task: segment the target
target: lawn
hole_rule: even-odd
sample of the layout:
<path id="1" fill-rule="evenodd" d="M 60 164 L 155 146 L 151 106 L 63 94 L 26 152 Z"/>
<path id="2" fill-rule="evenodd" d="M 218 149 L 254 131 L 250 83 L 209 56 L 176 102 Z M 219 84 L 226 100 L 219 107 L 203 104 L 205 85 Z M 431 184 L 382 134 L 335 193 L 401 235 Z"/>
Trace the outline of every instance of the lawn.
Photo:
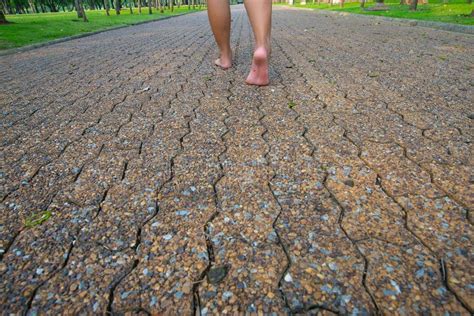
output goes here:
<path id="1" fill-rule="evenodd" d="M 474 4 L 469 4 L 464 0 L 449 0 L 449 3 L 443 3 L 443 0 L 429 0 L 429 4 L 421 5 L 419 3 L 417 11 L 410 11 L 408 5 L 399 5 L 399 1 L 389 0 L 384 2 L 390 9 L 387 11 L 367 11 L 361 8 L 359 2 L 351 2 L 345 3 L 344 8 L 340 8 L 339 4 L 331 6 L 327 4 L 322 4 L 318 6 L 317 3 L 313 4 L 311 0 L 307 1 L 307 5 L 296 4 L 295 6 L 308 8 L 330 10 L 354 13 L 384 16 L 396 18 L 401 18 L 423 20 L 435 21 L 448 23 L 452 23 L 468 25 L 474 25 L 474 18 L 470 17 L 469 16 L 474 8 Z M 366 7 L 370 7 L 374 5 L 374 2 L 366 3 Z"/>
<path id="2" fill-rule="evenodd" d="M 110 16 L 106 16 L 105 10 L 89 10 L 85 12 L 90 22 L 84 22 L 77 18 L 76 12 L 41 13 L 37 14 L 7 15 L 6 17 L 10 24 L 0 25 L 0 50 L 18 47 L 38 43 L 69 36 L 111 28 L 124 25 L 128 25 L 144 21 L 160 19 L 167 16 L 183 14 L 189 12 L 193 12 L 198 10 L 188 10 L 187 6 L 181 6 L 181 8 L 175 8 L 173 12 L 167 11 L 161 13 L 157 10 L 153 9 L 153 14 L 148 14 L 148 8 L 142 8 L 142 15 L 138 14 L 138 9 L 134 8 L 134 15 L 130 14 L 130 10 L 123 8 L 120 15 L 116 15 L 114 10 L 110 10 Z"/>

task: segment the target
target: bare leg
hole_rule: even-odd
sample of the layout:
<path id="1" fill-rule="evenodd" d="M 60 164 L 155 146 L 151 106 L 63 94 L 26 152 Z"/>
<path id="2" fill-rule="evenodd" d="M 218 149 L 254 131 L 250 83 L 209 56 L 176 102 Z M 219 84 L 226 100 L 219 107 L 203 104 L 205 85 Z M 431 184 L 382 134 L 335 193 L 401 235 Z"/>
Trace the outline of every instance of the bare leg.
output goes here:
<path id="1" fill-rule="evenodd" d="M 268 70 L 268 63 L 270 52 L 270 43 L 271 21 L 272 7 L 271 0 L 245 0 L 244 4 L 254 33 L 256 46 L 255 47 L 251 69 L 246 81 L 249 84 L 262 86 L 263 85 L 268 85 L 269 81 Z"/>
<path id="2" fill-rule="evenodd" d="M 224 69 L 231 67 L 232 63 L 232 54 L 230 44 L 230 29 L 231 21 L 230 6 L 228 0 L 208 0 L 208 15 L 211 27 L 220 52 L 220 57 L 214 63 Z"/>

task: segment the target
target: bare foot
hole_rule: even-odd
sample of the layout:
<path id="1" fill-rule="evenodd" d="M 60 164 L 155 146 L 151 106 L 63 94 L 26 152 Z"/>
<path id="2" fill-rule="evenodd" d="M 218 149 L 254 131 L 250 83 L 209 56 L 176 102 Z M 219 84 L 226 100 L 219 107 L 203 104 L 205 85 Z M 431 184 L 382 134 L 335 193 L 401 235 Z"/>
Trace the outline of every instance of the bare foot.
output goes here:
<path id="1" fill-rule="evenodd" d="M 268 65 L 268 59 L 269 55 L 266 48 L 262 47 L 258 47 L 254 52 L 252 64 L 250 72 L 246 80 L 246 83 L 251 85 L 264 86 L 269 84 Z"/>
<path id="2" fill-rule="evenodd" d="M 225 70 L 231 67 L 232 65 L 232 55 L 231 53 L 227 54 L 221 53 L 220 57 L 219 58 L 215 60 L 215 64 Z"/>

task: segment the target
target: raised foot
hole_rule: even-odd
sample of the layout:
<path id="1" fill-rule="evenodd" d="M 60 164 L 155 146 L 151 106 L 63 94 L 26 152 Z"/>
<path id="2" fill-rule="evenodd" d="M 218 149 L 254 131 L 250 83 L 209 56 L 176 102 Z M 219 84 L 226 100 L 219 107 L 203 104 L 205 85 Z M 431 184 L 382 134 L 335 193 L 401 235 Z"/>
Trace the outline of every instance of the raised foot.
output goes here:
<path id="1" fill-rule="evenodd" d="M 266 48 L 262 47 L 256 49 L 254 53 L 253 58 L 251 69 L 246 81 L 247 84 L 261 86 L 265 86 L 269 84 L 268 65 L 268 52 Z"/>

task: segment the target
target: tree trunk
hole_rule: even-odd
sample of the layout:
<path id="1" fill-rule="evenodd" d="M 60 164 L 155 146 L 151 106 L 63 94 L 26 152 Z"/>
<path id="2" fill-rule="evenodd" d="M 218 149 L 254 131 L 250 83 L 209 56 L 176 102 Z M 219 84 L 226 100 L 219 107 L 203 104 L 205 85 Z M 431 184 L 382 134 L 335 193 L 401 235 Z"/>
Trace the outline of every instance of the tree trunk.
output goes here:
<path id="1" fill-rule="evenodd" d="M 343 8 L 344 6 L 344 0 L 340 0 L 340 7 Z"/>
<path id="2" fill-rule="evenodd" d="M 84 18 L 82 10 L 80 4 L 80 0 L 75 0 L 74 3 L 76 10 L 78 19 Z"/>
<path id="3" fill-rule="evenodd" d="M 161 1 L 162 0 L 156 0 L 158 1 L 158 5 L 159 7 L 160 13 L 164 13 L 164 9 L 162 4 Z"/>
<path id="4" fill-rule="evenodd" d="M 365 7 L 365 0 L 360 0 L 360 7 L 363 8 Z"/>
<path id="5" fill-rule="evenodd" d="M 117 15 L 120 15 L 121 5 L 121 0 L 115 0 L 115 10 Z"/>
<path id="6" fill-rule="evenodd" d="M 411 0 L 410 10 L 414 11 L 418 10 L 417 9 L 418 0 Z"/>
<path id="7" fill-rule="evenodd" d="M 11 12 L 11 11 L 7 5 L 7 1 L 5 0 L 0 0 L 0 9 L 3 13 L 4 14 L 10 14 Z"/>
<path id="8" fill-rule="evenodd" d="M 406 5 L 406 0 L 400 0 L 400 3 L 398 4 L 402 5 Z"/>
<path id="9" fill-rule="evenodd" d="M 88 22 L 88 21 L 85 11 L 82 1 L 83 0 L 78 0 L 79 2 L 80 7 L 82 14 L 83 20 L 84 22 Z"/>
<path id="10" fill-rule="evenodd" d="M 138 0 L 138 10 L 139 14 L 143 13 L 141 11 L 141 0 Z"/>
<path id="11" fill-rule="evenodd" d="M 57 4 L 54 0 L 50 0 L 50 2 L 49 0 L 47 4 L 50 8 L 50 11 L 53 12 L 57 12 L 59 11 L 56 5 Z"/>
<path id="12" fill-rule="evenodd" d="M 192 7 L 194 11 L 195 8 L 195 0 L 192 0 Z"/>
<path id="13" fill-rule="evenodd" d="M 129 4 L 130 14 L 133 15 L 132 1 L 130 0 L 129 0 Z"/>
<path id="14" fill-rule="evenodd" d="M 35 8 L 33 0 L 28 0 L 29 5 L 33 13 L 37 13 Z M 64 12 L 64 9 L 63 10 Z"/>
<path id="15" fill-rule="evenodd" d="M 148 6 L 149 14 L 152 14 L 152 0 L 148 0 Z"/>
<path id="16" fill-rule="evenodd" d="M 83 0 L 75 0 L 75 5 L 78 17 L 78 18 L 82 18 L 84 22 L 88 22 L 88 21 L 84 8 L 82 1 Z"/>
<path id="17" fill-rule="evenodd" d="M 9 23 L 6 19 L 5 14 L 4 16 L 3 10 L 4 9 L 0 8 L 0 24 L 5 24 Z"/>
<path id="18" fill-rule="evenodd" d="M 106 15 L 109 16 L 110 16 L 110 7 L 109 0 L 104 0 L 104 6 L 106 11 Z"/>

